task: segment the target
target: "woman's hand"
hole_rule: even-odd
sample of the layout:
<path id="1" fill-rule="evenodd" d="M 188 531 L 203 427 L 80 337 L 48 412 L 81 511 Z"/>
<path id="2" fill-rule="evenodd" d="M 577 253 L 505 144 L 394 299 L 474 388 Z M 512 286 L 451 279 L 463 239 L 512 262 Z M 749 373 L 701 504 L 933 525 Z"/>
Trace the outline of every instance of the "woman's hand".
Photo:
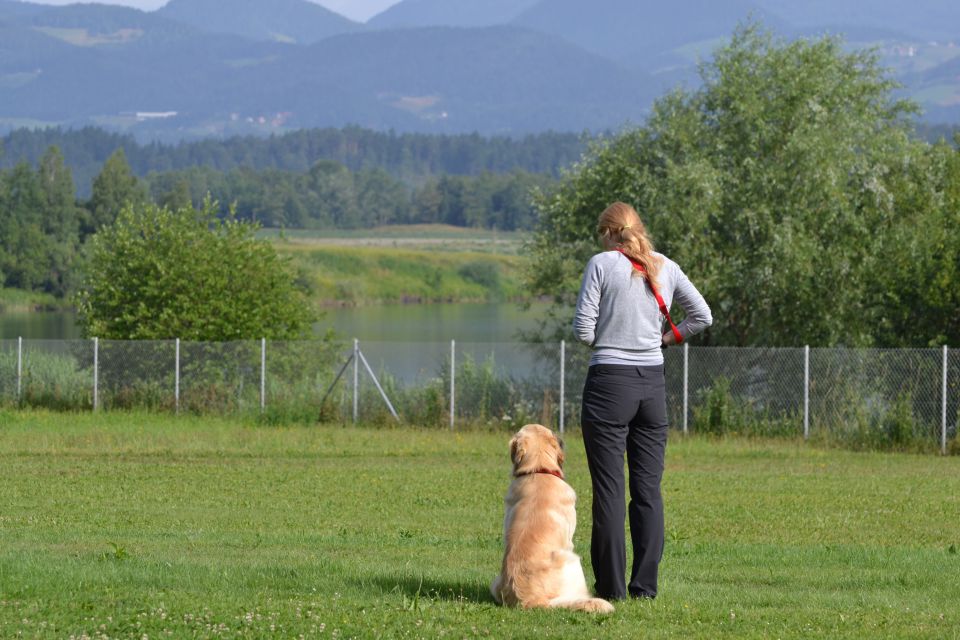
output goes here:
<path id="1" fill-rule="evenodd" d="M 662 347 L 667 347 L 672 346 L 676 344 L 676 339 L 672 331 L 668 331 L 662 335 Z"/>

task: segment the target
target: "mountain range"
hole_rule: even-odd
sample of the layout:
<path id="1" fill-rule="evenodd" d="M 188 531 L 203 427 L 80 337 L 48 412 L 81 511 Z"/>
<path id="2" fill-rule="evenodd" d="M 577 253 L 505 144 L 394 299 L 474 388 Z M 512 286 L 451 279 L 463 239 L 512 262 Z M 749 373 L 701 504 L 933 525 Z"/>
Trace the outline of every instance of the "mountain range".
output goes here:
<path id="1" fill-rule="evenodd" d="M 79 4 L 55 7 L 11 0 L 0 0 L 0 132 L 21 126 L 80 126 L 92 124 L 149 138 L 174 139 L 236 133 L 276 133 L 296 128 L 355 124 L 381 130 L 515 134 L 545 130 L 600 131 L 642 121 L 653 99 L 678 84 L 690 87 L 698 83 L 697 65 L 743 21 L 751 18 L 787 38 L 833 33 L 844 36 L 850 48 L 874 47 L 908 95 L 920 102 L 928 121 L 960 123 L 960 4 L 954 0 L 807 0 L 682 0 L 403 0 L 362 25 L 306 0 L 173 0 L 154 13 L 103 4 Z"/>

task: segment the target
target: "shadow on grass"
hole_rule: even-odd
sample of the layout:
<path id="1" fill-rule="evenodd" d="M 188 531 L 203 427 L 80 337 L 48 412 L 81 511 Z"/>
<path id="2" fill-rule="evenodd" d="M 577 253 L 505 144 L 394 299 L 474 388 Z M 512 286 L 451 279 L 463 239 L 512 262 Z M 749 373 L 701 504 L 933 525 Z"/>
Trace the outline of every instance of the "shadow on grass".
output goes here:
<path id="1" fill-rule="evenodd" d="M 477 580 L 467 580 L 451 581 L 427 577 L 411 576 L 374 576 L 357 580 L 363 585 L 376 585 L 386 592 L 398 593 L 406 596 L 411 599 L 432 600 L 455 602 L 459 601 L 486 604 L 495 604 L 487 583 Z"/>

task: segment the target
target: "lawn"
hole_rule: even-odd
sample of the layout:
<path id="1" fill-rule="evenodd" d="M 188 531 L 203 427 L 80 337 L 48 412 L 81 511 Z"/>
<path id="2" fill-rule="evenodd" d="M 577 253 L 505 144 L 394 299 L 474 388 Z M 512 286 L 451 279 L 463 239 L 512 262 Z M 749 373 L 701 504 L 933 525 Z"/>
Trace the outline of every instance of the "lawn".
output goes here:
<path id="1" fill-rule="evenodd" d="M 562 611 L 508 611 L 493 605 L 486 588 L 499 566 L 502 496 L 508 484 L 507 433 L 339 427 L 267 427 L 237 420 L 136 414 L 67 414 L 0 411 L 0 638 L 415 637 L 568 638 L 960 638 L 960 458 L 815 449 L 796 442 L 672 437 L 665 480 L 668 538 L 657 601 L 621 603 L 609 618 Z M 589 481 L 579 437 L 568 433 L 568 478 L 580 496 L 577 545 L 589 577 Z"/>

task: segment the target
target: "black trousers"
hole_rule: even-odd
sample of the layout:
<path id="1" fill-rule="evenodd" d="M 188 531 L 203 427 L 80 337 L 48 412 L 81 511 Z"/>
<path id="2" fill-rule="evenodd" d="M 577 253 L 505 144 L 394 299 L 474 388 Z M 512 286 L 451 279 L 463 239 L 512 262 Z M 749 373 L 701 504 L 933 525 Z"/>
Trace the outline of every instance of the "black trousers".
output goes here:
<path id="1" fill-rule="evenodd" d="M 595 591 L 598 596 L 609 599 L 623 599 L 628 594 L 637 597 L 656 597 L 657 591 L 658 567 L 663 554 L 664 526 L 661 486 L 668 429 L 663 365 L 650 367 L 600 364 L 589 368 L 582 399 L 581 425 L 593 489 L 591 559 L 596 580 Z M 626 586 L 624 453 L 627 459 L 630 499 L 628 511 L 634 557 L 629 582 Z"/>

